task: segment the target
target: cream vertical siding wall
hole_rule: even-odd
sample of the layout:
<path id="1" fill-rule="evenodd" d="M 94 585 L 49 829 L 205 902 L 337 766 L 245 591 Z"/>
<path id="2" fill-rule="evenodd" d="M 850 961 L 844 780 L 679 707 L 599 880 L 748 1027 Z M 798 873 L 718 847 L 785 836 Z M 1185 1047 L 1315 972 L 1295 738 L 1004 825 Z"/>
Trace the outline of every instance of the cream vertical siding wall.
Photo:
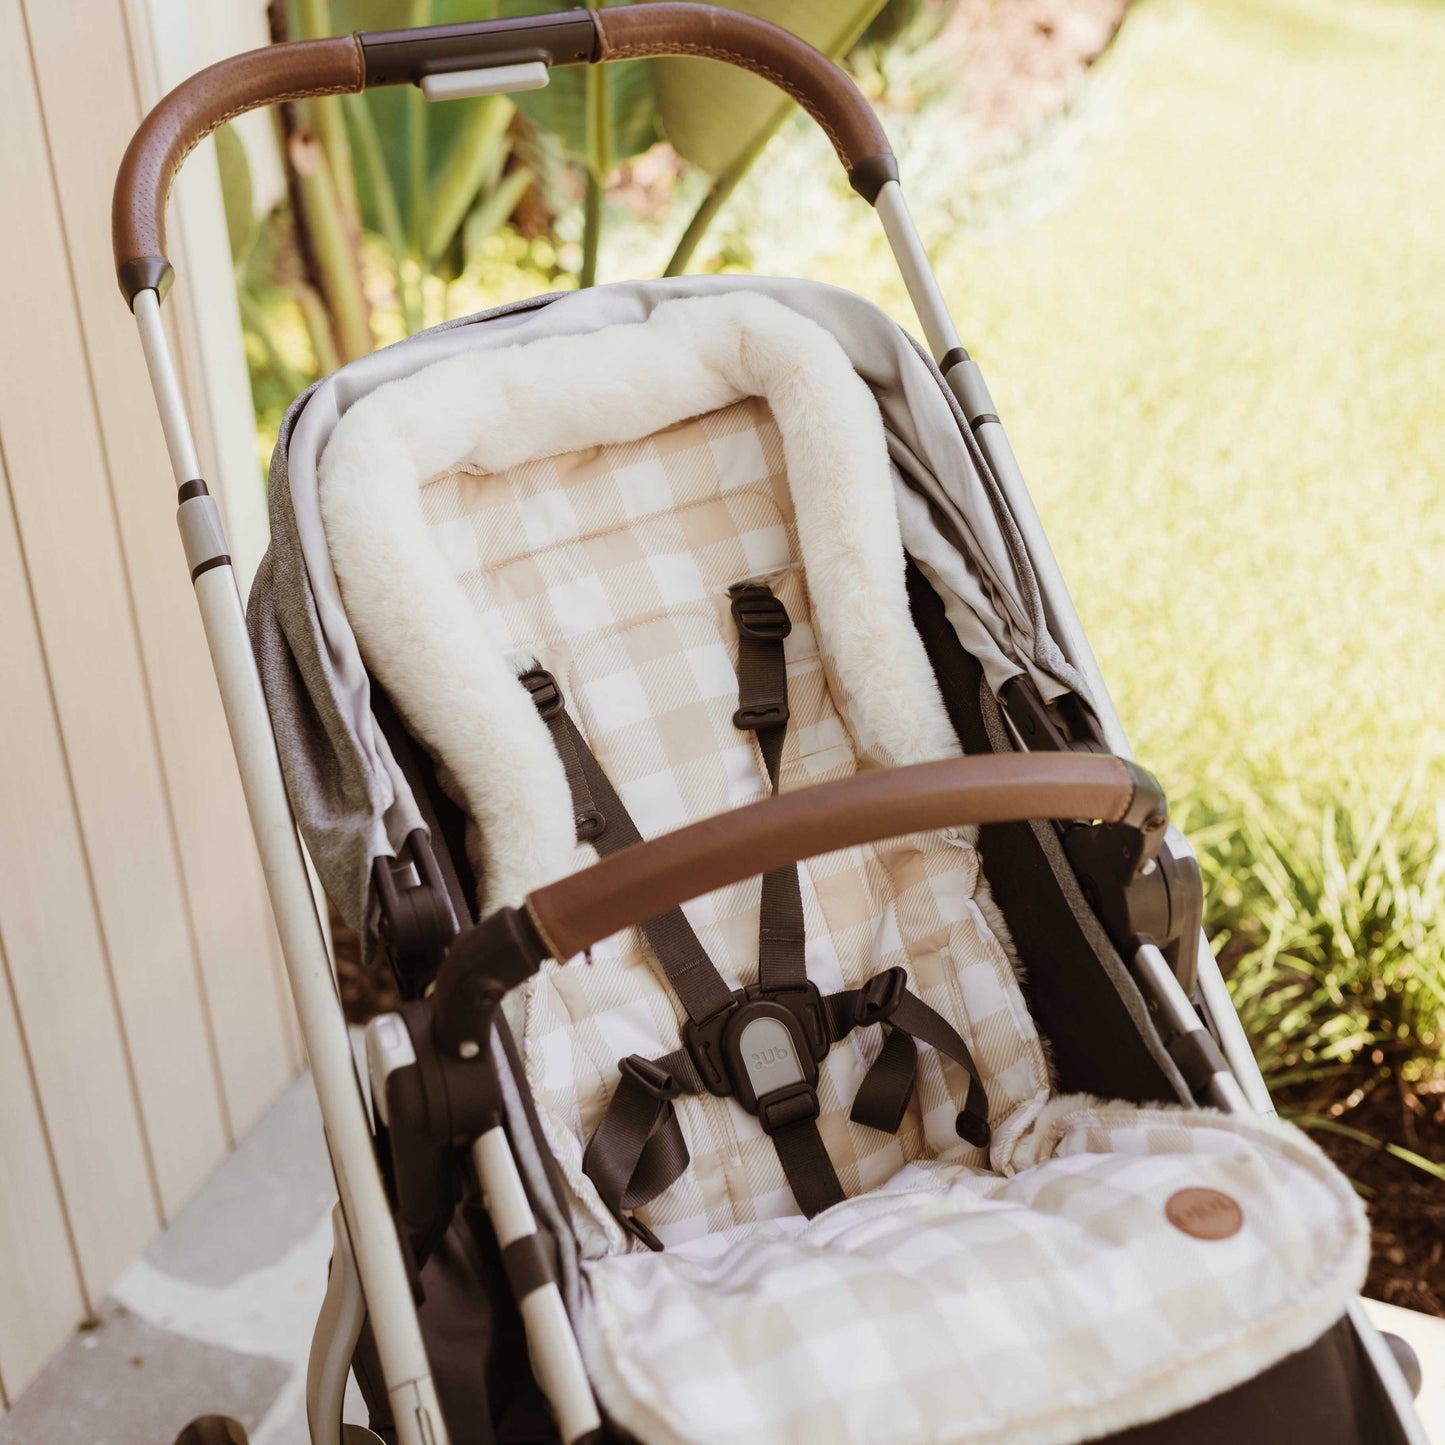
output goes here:
<path id="1" fill-rule="evenodd" d="M 236 21 L 256 25 L 260 7 L 202 6 L 171 0 L 0 0 L 0 813 L 0 1412 L 300 1067 L 299 1046 L 222 715 L 175 530 L 173 489 L 132 323 L 114 283 L 109 250 L 110 187 L 124 143 L 160 89 L 237 43 Z M 235 533 L 233 550 L 249 575 L 263 538 L 263 504 L 213 159 L 203 150 L 178 193 L 170 247 L 180 278 L 169 304 L 198 421 L 201 458 Z"/>

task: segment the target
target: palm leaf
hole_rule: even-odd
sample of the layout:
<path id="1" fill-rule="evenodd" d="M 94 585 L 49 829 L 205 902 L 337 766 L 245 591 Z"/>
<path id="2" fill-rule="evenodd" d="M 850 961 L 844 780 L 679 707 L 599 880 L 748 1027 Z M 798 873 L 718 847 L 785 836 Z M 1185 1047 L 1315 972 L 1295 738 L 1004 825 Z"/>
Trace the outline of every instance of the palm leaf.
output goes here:
<path id="1" fill-rule="evenodd" d="M 768 82 L 748 72 L 711 61 L 672 57 L 650 62 L 664 136 L 682 156 L 714 176 L 723 176 L 752 155 L 788 114 L 793 104 Z M 884 6 L 885 0 L 724 0 L 724 8 L 764 18 L 794 33 L 830 56 L 837 57 L 851 49 Z"/>
<path id="2" fill-rule="evenodd" d="M 516 105 L 533 123 L 557 136 L 568 154 L 584 163 L 600 181 L 612 167 L 646 150 L 658 137 L 652 74 L 646 61 L 624 61 L 602 67 L 574 66 L 554 68 L 547 87 L 515 96 Z M 549 13 L 574 7 L 552 0 L 492 0 L 492 14 L 499 18 Z"/>

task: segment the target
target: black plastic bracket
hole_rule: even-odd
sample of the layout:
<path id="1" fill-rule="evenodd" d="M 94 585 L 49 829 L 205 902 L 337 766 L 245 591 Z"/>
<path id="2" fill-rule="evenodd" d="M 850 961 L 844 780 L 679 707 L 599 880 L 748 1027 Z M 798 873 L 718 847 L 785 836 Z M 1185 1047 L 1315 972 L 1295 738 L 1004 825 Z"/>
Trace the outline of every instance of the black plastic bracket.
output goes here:
<path id="1" fill-rule="evenodd" d="M 1006 682 L 999 690 L 999 702 L 1028 751 L 1061 751 L 1102 752 L 1107 750 L 1097 721 L 1081 700 L 1071 693 L 1063 695 L 1052 707 L 1046 703 L 1033 682 L 1025 673 Z"/>
<path id="2" fill-rule="evenodd" d="M 433 1005 L 431 1030 L 438 1049 L 447 1056 L 470 1059 L 486 1049 L 495 1012 L 507 992 L 535 974 L 549 953 L 528 913 L 505 906 L 455 939 L 442 964 L 429 1002 Z"/>
<path id="3" fill-rule="evenodd" d="M 155 290 L 159 301 L 164 301 L 174 278 L 174 271 L 170 262 L 162 257 L 139 257 L 126 262 L 118 269 L 117 278 L 128 305 L 133 309 L 136 297 L 144 290 Z"/>
<path id="4" fill-rule="evenodd" d="M 417 996 L 435 976 L 458 927 L 450 902 L 445 880 L 425 832 L 419 829 L 408 835 L 396 860 L 380 857 L 373 860 L 373 883 L 380 907 L 380 934 L 401 987 L 410 996 Z"/>
<path id="5" fill-rule="evenodd" d="M 429 75 L 541 61 L 548 66 L 592 63 L 599 55 L 599 32 L 590 11 L 580 8 L 472 23 L 378 32 L 359 32 L 357 36 L 363 55 L 366 87 L 419 83 Z"/>
<path id="6" fill-rule="evenodd" d="M 878 196 L 885 184 L 899 180 L 899 170 L 896 158 L 892 153 L 885 153 L 864 159 L 849 171 L 850 186 L 871 205 L 876 204 Z"/>
<path id="7" fill-rule="evenodd" d="M 1160 946 L 1186 991 L 1193 991 L 1204 896 L 1198 866 L 1192 855 L 1167 846 L 1168 803 L 1155 777 L 1137 764 L 1127 763 L 1136 787 L 1126 815 L 1116 823 L 1076 823 L 1062 828 L 1064 849 L 1088 899 L 1118 949 L 1130 957 L 1142 937 Z M 1026 674 L 1006 682 L 999 692 L 1000 703 L 1025 747 L 1031 751 L 1108 752 L 1098 721 L 1080 698 L 1068 693 L 1050 707 Z"/>
<path id="8" fill-rule="evenodd" d="M 467 1146 L 501 1119 L 500 1093 L 490 1058 L 484 1055 L 468 1060 L 446 1056 L 433 1040 L 434 1002 L 419 1000 L 403 1005 L 401 1015 L 412 1044 L 414 1061 L 392 1070 L 386 1077 L 385 1141 L 390 1165 L 388 1183 L 399 1228 L 415 1259 L 425 1259 L 453 1216 L 460 1189 L 455 1152 Z"/>

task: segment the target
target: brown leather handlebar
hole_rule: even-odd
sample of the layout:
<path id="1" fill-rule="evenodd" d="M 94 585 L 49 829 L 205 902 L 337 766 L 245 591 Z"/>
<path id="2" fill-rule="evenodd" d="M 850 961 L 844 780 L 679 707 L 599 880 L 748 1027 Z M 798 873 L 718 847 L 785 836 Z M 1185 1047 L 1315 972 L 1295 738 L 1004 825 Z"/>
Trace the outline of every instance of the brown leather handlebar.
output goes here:
<path id="1" fill-rule="evenodd" d="M 228 58 L 192 76 L 165 96 L 144 119 L 124 154 L 113 195 L 112 235 L 117 277 L 129 304 L 142 289 L 154 288 L 163 295 L 172 275 L 165 248 L 165 212 L 173 179 L 187 156 L 214 129 L 240 114 L 267 105 L 314 96 L 356 92 L 363 88 L 365 75 L 361 46 L 356 35 L 265 47 Z"/>
<path id="2" fill-rule="evenodd" d="M 819 854 L 921 831 L 1012 821 L 1094 819 L 1137 824 L 1153 834 L 1166 824 L 1157 784 L 1145 770 L 1110 755 L 1027 753 L 959 758 L 870 773 L 801 790 L 721 814 L 613 854 L 597 864 L 530 894 L 525 909 L 550 956 L 562 961 L 630 925 L 725 886 Z"/>
<path id="3" fill-rule="evenodd" d="M 794 98 L 826 131 L 858 192 L 871 202 L 885 183 L 897 177 L 896 164 L 876 116 L 847 73 L 807 43 L 769 22 L 710 5 L 664 2 L 556 12 L 533 17 L 322 39 L 272 46 L 232 57 L 192 76 L 165 96 L 142 122 L 123 157 L 113 197 L 112 224 L 116 274 L 129 303 L 144 288 L 164 294 L 172 273 L 165 255 L 165 211 L 172 182 L 187 154 L 216 127 L 248 110 L 307 97 L 358 92 L 370 86 L 420 81 L 425 75 L 530 60 L 570 64 L 675 55 L 711 58 L 755 72 Z"/>

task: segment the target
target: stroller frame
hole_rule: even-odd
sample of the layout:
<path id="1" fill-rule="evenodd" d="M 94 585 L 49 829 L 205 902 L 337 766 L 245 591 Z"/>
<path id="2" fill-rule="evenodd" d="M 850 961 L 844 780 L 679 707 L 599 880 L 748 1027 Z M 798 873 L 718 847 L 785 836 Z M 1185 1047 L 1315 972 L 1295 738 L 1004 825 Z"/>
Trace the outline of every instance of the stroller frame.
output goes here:
<path id="1" fill-rule="evenodd" d="M 164 216 L 171 181 L 188 152 L 215 127 L 243 111 L 305 97 L 411 82 L 435 100 L 545 85 L 549 66 L 699 52 L 761 74 L 797 100 L 826 130 L 858 191 L 876 210 L 936 363 L 957 400 L 1008 502 L 1039 583 L 1048 622 L 1061 647 L 1089 684 L 1102 737 L 1073 744 L 1024 698 L 1004 711 L 1021 751 L 1065 751 L 1085 772 L 1101 749 L 1129 760 L 1128 743 L 979 367 L 964 350 L 899 185 L 897 165 L 873 113 L 846 73 L 796 37 L 752 17 L 696 4 L 662 3 L 300 42 L 234 56 L 191 78 L 160 102 L 139 128 L 122 165 L 115 192 L 114 237 L 118 281 L 134 314 L 178 492 L 179 526 L 238 764 L 320 1106 L 338 1191 L 333 1265 L 308 1370 L 308 1417 L 313 1445 L 341 1445 L 341 1401 L 357 1340 L 368 1318 L 401 1445 L 442 1445 L 448 1439 L 420 1330 L 410 1277 L 386 1193 L 317 905 L 290 802 L 219 512 L 204 482 L 161 309 L 173 273 L 164 253 Z M 1171 956 L 1147 941 L 1126 962 L 1167 1033 L 1193 1035 L 1215 1062 L 1200 1093 L 1224 1112 L 1271 1114 L 1268 1092 L 1202 929 L 1197 905 L 1175 930 Z M 601 1422 L 559 1290 L 546 1281 L 519 1300 L 536 1372 L 567 1445 L 594 1437 Z M 538 1230 L 505 1131 L 495 1124 L 479 1136 L 471 1153 L 500 1246 L 526 1239 Z M 1354 1301 L 1348 1316 L 1403 1441 L 1425 1445 L 1408 1384 L 1392 1348 Z M 1186 895 L 1198 869 L 1186 839 L 1171 825 L 1155 843 L 1155 867 Z M 369 1040 L 375 1081 L 412 1046 L 373 1027 Z M 378 1438 L 346 1426 L 347 1440 Z"/>

